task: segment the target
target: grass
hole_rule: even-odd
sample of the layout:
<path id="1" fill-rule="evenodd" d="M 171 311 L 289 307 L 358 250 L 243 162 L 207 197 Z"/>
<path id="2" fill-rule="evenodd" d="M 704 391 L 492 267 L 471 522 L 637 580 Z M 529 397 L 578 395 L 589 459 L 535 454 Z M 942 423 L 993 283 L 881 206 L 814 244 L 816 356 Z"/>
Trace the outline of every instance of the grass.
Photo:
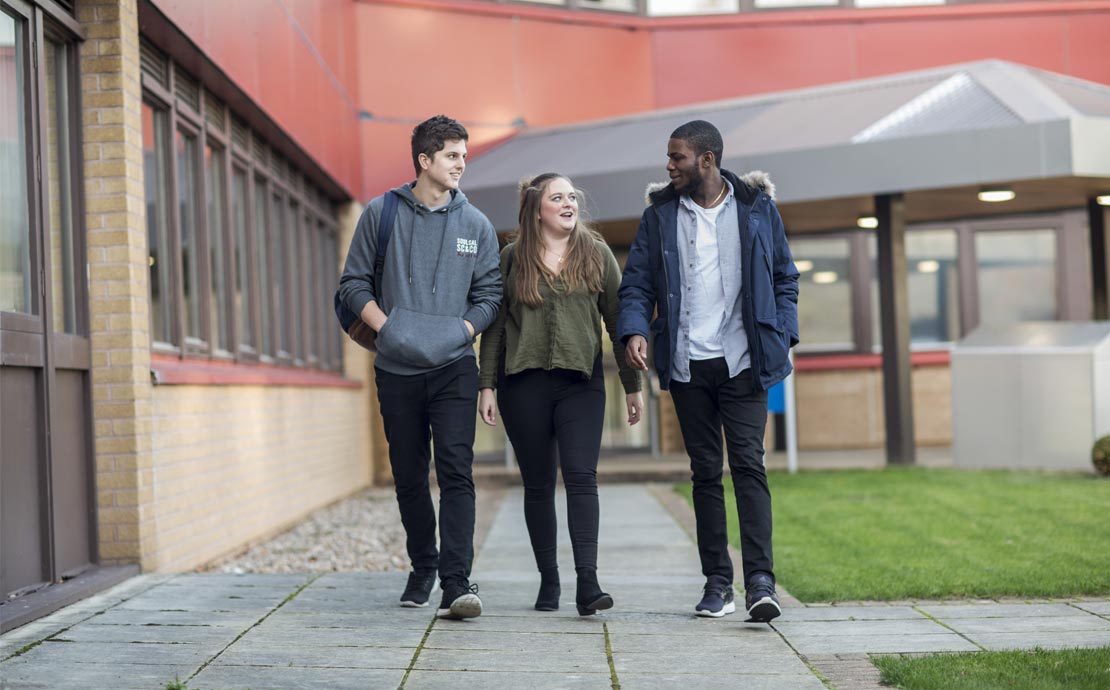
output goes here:
<path id="1" fill-rule="evenodd" d="M 894 468 L 880 471 L 811 472 L 794 475 L 772 473 L 770 477 L 774 508 L 774 541 L 776 578 L 801 601 L 885 600 L 978 597 L 1058 597 L 1110 594 L 1110 481 L 1089 476 L 1015 472 Z M 730 539 L 738 548 L 739 533 L 731 484 L 726 478 Z M 687 483 L 676 488 L 690 498 L 691 486 Z"/>
<path id="2" fill-rule="evenodd" d="M 893 656 L 882 656 L 872 659 L 882 674 L 883 682 L 907 690 L 1015 690 L 1104 690 L 1110 687 L 1110 647 L 1090 649 L 1010 651 L 934 655 L 912 658 Z"/>

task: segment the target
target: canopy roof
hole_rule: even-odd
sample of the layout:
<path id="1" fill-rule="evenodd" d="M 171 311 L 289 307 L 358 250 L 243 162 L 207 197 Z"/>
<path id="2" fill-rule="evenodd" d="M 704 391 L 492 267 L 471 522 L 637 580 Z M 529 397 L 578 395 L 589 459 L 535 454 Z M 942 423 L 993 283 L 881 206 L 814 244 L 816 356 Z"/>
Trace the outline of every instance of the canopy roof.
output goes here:
<path id="1" fill-rule="evenodd" d="M 1110 87 L 1003 61 L 990 60 L 799 90 L 701 104 L 558 127 L 524 131 L 471 161 L 463 184 L 467 194 L 501 231 L 513 229 L 517 217 L 517 185 L 522 176 L 548 171 L 567 173 L 588 195 L 588 207 L 595 220 L 609 224 L 638 218 L 644 207 L 644 190 L 649 183 L 666 180 L 666 138 L 678 125 L 697 118 L 712 121 L 725 138 L 723 167 L 739 172 L 757 169 L 770 172 L 788 229 L 829 229 L 853 225 L 857 214 L 869 212 L 874 195 L 899 192 L 907 193 L 907 218 L 912 221 L 999 213 L 1003 208 L 978 202 L 975 193 L 983 185 L 1009 185 L 1018 192 L 1018 199 L 1003 205 L 1006 213 L 1080 206 L 1089 195 L 1110 193 Z"/>

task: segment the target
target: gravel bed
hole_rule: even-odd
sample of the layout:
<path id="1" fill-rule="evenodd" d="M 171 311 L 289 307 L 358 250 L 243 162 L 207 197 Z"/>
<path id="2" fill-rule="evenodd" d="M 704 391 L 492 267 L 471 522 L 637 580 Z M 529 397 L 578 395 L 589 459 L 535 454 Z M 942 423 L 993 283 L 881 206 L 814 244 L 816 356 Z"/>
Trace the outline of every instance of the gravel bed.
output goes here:
<path id="1" fill-rule="evenodd" d="M 349 498 L 314 512 L 287 531 L 265 541 L 250 544 L 242 551 L 200 569 L 204 571 L 232 573 L 285 573 L 351 571 L 404 571 L 410 569 L 405 547 L 405 537 L 393 488 L 376 488 L 363 491 Z"/>

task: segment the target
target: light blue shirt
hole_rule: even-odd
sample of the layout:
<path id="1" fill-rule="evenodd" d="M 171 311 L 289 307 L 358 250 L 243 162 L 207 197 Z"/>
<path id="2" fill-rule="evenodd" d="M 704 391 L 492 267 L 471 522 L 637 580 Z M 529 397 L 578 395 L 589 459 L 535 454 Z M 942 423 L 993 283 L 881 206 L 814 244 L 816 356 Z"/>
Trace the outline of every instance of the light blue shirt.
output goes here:
<path id="1" fill-rule="evenodd" d="M 678 338 L 675 356 L 672 361 L 672 379 L 681 382 L 690 382 L 690 361 L 725 357 L 731 378 L 750 366 L 747 336 L 743 326 L 740 299 L 741 248 L 736 202 L 731 184 L 724 180 L 729 190 L 724 200 L 711 210 L 698 205 L 687 195 L 681 195 L 677 219 L 678 248 L 681 278 L 682 306 L 678 322 Z"/>

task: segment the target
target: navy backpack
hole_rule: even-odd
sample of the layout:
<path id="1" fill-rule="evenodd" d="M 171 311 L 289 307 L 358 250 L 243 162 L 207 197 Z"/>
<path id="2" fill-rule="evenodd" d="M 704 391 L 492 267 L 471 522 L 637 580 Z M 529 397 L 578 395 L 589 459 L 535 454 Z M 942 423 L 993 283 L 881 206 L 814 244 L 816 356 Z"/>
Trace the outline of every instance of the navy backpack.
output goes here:
<path id="1" fill-rule="evenodd" d="M 385 255 L 397 213 L 398 196 L 392 192 L 387 192 L 384 196 L 383 209 L 379 220 L 377 249 L 374 264 L 374 289 L 380 296 Z M 370 351 L 376 351 L 376 332 L 343 303 L 337 290 L 334 297 L 334 306 L 337 318 L 342 328 L 357 344 Z"/>

